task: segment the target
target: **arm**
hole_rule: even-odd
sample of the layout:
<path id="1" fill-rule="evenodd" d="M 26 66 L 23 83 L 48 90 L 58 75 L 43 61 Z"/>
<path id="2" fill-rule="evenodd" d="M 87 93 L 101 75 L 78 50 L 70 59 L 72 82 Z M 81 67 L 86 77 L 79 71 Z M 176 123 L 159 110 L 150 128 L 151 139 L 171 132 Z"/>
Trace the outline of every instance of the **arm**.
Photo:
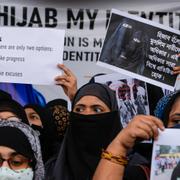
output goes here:
<path id="1" fill-rule="evenodd" d="M 115 155 L 119 155 L 126 156 L 128 150 L 132 148 L 135 143 L 135 141 L 139 139 L 144 140 L 142 139 L 147 140 L 152 138 L 157 139 L 158 135 L 158 128 L 162 130 L 164 129 L 163 122 L 156 118 L 157 117 L 142 115 L 138 115 L 133 118 L 133 119 L 128 125 L 128 126 L 121 131 L 115 138 L 107 148 L 107 152 L 108 151 Z M 102 158 L 98 166 L 94 175 L 93 180 L 119 180 L 123 179 L 123 176 L 125 167 L 122 165 L 117 164 L 112 162 Z"/>
<path id="2" fill-rule="evenodd" d="M 73 98 L 77 90 L 77 79 L 73 72 L 69 69 L 63 64 L 58 64 L 58 69 L 59 67 L 62 71 L 63 69 L 64 74 L 62 75 L 60 75 L 56 77 L 55 78 L 56 85 L 60 85 L 63 89 L 65 94 L 68 96 L 71 101 L 72 101 Z"/>

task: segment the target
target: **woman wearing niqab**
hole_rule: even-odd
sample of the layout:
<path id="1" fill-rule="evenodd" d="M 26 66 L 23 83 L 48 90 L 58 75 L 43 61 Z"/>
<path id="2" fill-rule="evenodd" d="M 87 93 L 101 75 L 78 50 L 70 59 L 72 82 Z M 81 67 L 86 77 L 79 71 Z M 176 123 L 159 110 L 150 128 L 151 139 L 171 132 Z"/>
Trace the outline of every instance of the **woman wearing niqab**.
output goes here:
<path id="1" fill-rule="evenodd" d="M 97 83 L 88 83 L 80 88 L 77 92 L 72 102 L 72 111 L 70 114 L 70 124 L 68 128 L 55 164 L 51 175 L 47 172 L 48 177 L 46 178 L 57 180 L 88 180 L 92 179 L 94 172 L 101 157 L 101 153 L 103 148 L 105 149 L 108 145 L 121 129 L 121 126 L 119 118 L 118 108 L 115 95 L 114 93 L 108 86 Z M 84 96 L 95 96 L 109 108 L 109 112 L 102 113 L 86 114 L 81 113 L 81 111 L 77 112 L 76 105 Z M 93 108 L 96 106 L 96 102 L 94 102 Z M 47 169 L 48 172 L 52 167 Z M 50 167 L 50 163 L 46 166 Z"/>

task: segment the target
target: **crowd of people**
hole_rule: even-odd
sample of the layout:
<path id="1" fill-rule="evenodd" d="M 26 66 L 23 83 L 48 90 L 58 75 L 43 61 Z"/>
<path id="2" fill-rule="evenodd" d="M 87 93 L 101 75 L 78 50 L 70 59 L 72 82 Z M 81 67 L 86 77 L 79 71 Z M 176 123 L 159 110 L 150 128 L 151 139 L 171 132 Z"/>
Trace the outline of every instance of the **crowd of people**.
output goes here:
<path id="1" fill-rule="evenodd" d="M 152 148 L 152 143 L 140 143 L 144 140 L 157 139 L 159 132 L 159 128 L 162 132 L 165 128 L 179 128 L 180 120 L 180 91 L 176 91 L 157 99 L 151 103 L 151 115 L 143 115 L 141 114 L 134 116 L 127 126 L 123 129 L 120 119 L 119 110 L 115 93 L 106 85 L 97 83 L 92 79 L 89 82 L 78 89 L 77 86 L 77 79 L 73 72 L 64 65 L 57 65 L 64 73 L 55 78 L 56 84 L 61 86 L 71 102 L 71 111 L 68 110 L 67 100 L 61 99 L 56 99 L 49 102 L 43 107 L 37 104 L 27 104 L 23 106 L 11 97 L 11 95 L 3 91 L 0 91 L 0 180 L 13 180 L 17 179 L 28 180 L 114 180 L 134 180 L 135 178 L 139 180 L 147 180 L 150 175 Z M 180 176 L 179 165 L 179 161 L 172 174 L 172 180 Z M 176 67 L 173 72 L 180 75 L 180 67 Z"/>

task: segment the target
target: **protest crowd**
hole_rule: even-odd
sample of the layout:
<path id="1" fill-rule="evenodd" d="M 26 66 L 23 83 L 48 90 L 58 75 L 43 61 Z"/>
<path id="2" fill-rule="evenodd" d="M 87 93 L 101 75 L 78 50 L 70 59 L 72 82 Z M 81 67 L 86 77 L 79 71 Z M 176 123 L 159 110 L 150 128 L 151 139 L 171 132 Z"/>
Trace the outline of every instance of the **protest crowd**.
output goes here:
<path id="1" fill-rule="evenodd" d="M 95 78 L 105 74 L 96 74 L 85 84 L 78 88 L 78 78 L 72 70 L 63 64 L 56 65 L 63 73 L 54 77 L 54 83 L 60 88 L 62 88 L 69 101 L 62 98 L 54 99 L 44 104 L 32 103 L 27 103 L 23 105 L 12 97 L 10 93 L 0 89 L 0 180 L 94 180 L 150 180 L 150 176 L 152 167 L 152 160 L 153 142 L 158 140 L 160 132 L 164 132 L 166 128 L 173 129 L 180 129 L 180 90 L 168 91 L 155 85 L 145 82 L 148 87 L 141 86 L 138 81 L 134 81 L 133 90 L 135 106 L 132 102 L 130 91 L 131 91 L 126 80 L 117 90 L 117 92 L 110 88 L 110 83 L 104 84 L 96 82 Z M 155 158 L 155 175 L 159 176 L 166 172 L 171 171 L 170 180 L 178 180 L 180 177 L 180 142 L 177 148 L 179 152 L 172 152 L 168 150 L 164 152 L 157 151 Z M 171 77 L 180 75 L 180 66 L 178 65 L 172 69 L 173 73 Z M 128 47 L 131 54 L 133 57 L 133 46 L 140 50 L 138 43 L 132 44 Z M 148 100 L 144 97 L 147 90 L 149 107 L 149 114 L 144 105 Z M 122 52 L 120 60 L 125 64 L 125 52 Z M 139 34 L 134 32 L 134 38 L 138 39 Z M 119 58 L 114 55 L 113 62 Z M 139 58 L 137 50 L 135 60 Z M 146 52 L 143 52 L 141 58 L 144 58 Z M 121 107 L 119 109 L 119 103 L 121 103 Z M 177 55 L 180 60 L 180 54 Z M 125 33 L 126 37 L 129 34 Z"/>
<path id="2" fill-rule="evenodd" d="M 151 163 L 151 158 L 152 144 L 140 143 L 143 140 L 158 139 L 158 129 L 164 130 L 164 128 L 171 127 L 179 128 L 180 98 L 180 91 L 173 92 L 160 98 L 154 110 L 154 114 L 150 115 L 138 115 L 134 116 L 127 126 L 123 129 L 119 119 L 119 112 L 115 93 L 106 85 L 94 82 L 94 77 L 87 83 L 77 90 L 77 79 L 72 71 L 64 65 L 60 64 L 57 66 L 64 71 L 64 74 L 56 77 L 55 82 L 63 88 L 65 93 L 71 101 L 73 110 L 69 112 L 67 105 L 67 101 L 63 99 L 55 99 L 50 102 L 44 107 L 37 104 L 26 104 L 24 107 L 14 100 L 7 92 L 1 91 L 0 96 L 0 122 L 1 134 L 0 138 L 1 168 L 0 177 L 14 179 L 18 177 L 24 176 L 28 179 L 80 179 L 84 180 L 89 179 L 99 180 L 112 179 L 134 179 L 136 176 L 139 179 L 147 179 L 145 171 L 143 167 L 150 170 Z M 157 157 L 159 166 L 156 173 L 159 173 L 177 166 L 180 157 L 176 158 L 176 163 L 167 163 L 167 161 L 174 158 L 168 157 Z M 19 136 L 18 141 L 15 138 Z M 138 158 L 135 162 L 132 160 Z"/>

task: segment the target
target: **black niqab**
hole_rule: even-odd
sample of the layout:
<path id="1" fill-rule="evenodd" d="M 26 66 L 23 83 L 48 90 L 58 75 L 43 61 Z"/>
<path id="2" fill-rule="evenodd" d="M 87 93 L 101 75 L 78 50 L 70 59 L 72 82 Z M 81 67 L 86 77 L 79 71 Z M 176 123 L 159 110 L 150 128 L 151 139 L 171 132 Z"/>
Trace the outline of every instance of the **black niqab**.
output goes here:
<path id="1" fill-rule="evenodd" d="M 75 104 L 83 97 L 87 95 L 96 96 L 102 101 L 110 108 L 110 112 L 100 114 L 88 115 L 84 115 L 71 112 L 70 117 L 70 124 L 68 129 L 55 165 L 54 171 L 53 175 L 55 180 L 63 179 L 68 180 L 87 180 L 92 179 L 95 170 L 100 159 L 102 148 L 106 148 L 121 129 L 117 104 L 115 94 L 108 86 L 97 83 L 88 83 L 79 89 L 76 94 L 72 103 L 72 110 Z"/>

